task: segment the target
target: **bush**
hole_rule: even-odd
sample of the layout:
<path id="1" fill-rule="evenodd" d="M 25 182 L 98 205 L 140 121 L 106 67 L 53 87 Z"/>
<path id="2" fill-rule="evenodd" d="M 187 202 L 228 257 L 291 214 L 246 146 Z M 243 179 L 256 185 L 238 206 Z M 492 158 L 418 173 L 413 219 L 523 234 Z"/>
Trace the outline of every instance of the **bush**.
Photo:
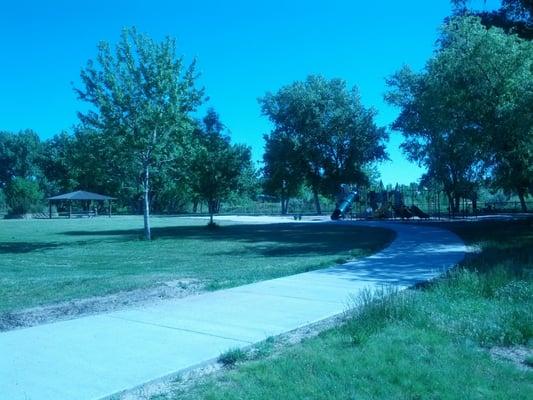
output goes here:
<path id="1" fill-rule="evenodd" d="M 37 183 L 23 178 L 15 178 L 6 186 L 5 193 L 7 204 L 9 205 L 11 214 L 24 215 L 36 209 L 43 198 L 43 193 L 41 192 Z"/>
<path id="2" fill-rule="evenodd" d="M 241 362 L 247 360 L 247 355 L 245 351 L 239 348 L 235 348 L 227 351 L 219 356 L 218 361 L 226 367 L 230 367 L 234 366 L 237 362 Z"/>

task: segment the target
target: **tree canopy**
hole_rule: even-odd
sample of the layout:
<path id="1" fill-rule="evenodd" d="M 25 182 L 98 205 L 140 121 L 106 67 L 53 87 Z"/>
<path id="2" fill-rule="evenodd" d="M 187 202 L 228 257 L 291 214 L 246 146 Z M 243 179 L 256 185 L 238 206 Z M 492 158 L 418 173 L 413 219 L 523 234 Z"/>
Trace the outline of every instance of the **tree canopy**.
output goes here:
<path id="1" fill-rule="evenodd" d="M 362 183 L 367 180 L 363 167 L 369 164 L 386 158 L 384 142 L 388 137 L 386 130 L 375 125 L 375 110 L 363 107 L 356 87 L 349 88 L 343 79 L 327 79 L 321 76 L 311 75 L 304 81 L 298 81 L 283 87 L 277 93 L 268 93 L 259 100 L 263 114 L 268 117 L 275 127 L 266 137 L 265 167 L 264 171 L 272 192 L 283 192 L 285 197 L 297 189 L 298 181 L 305 182 L 313 191 L 317 212 L 321 212 L 318 198 L 320 192 L 330 195 L 337 192 L 341 183 L 353 184 Z M 272 190 L 275 185 L 278 190 Z"/>
<path id="2" fill-rule="evenodd" d="M 210 223 L 213 224 L 213 214 L 217 213 L 221 201 L 226 200 L 231 194 L 246 190 L 246 175 L 254 172 L 251 156 L 251 150 L 247 146 L 231 144 L 229 136 L 225 132 L 225 128 L 218 115 L 213 109 L 209 109 L 202 121 L 198 123 L 193 135 L 193 141 L 195 149 L 190 162 L 189 174 L 189 184 L 194 194 L 207 203 L 210 216 Z"/>
<path id="3" fill-rule="evenodd" d="M 524 39 L 533 40 L 533 0 L 501 0 L 501 7 L 493 11 L 477 11 L 467 8 L 472 0 L 452 0 L 452 3 L 455 7 L 455 13 L 459 15 L 474 15 L 480 17 L 482 23 L 488 27 L 498 27 L 504 29 L 505 32 L 517 34 Z"/>
<path id="4" fill-rule="evenodd" d="M 144 207 L 145 238 L 151 239 L 149 218 L 151 190 L 151 175 L 159 173 L 169 163 L 176 165 L 183 156 L 184 150 L 188 144 L 192 127 L 190 115 L 203 100 L 203 90 L 195 87 L 197 75 L 194 62 L 185 67 L 183 58 L 176 56 L 175 40 L 168 38 L 159 43 L 133 29 L 125 29 L 113 52 L 108 42 L 101 42 L 95 63 L 91 59 L 81 73 L 83 88 L 75 89 L 80 99 L 93 105 L 94 109 L 84 113 L 79 113 L 79 118 L 86 129 L 95 131 L 100 135 L 102 151 L 106 151 L 107 159 L 113 163 L 115 169 L 128 174 L 135 174 L 142 187 Z"/>
<path id="5" fill-rule="evenodd" d="M 507 34 L 499 28 L 486 28 L 476 17 L 455 17 L 444 26 L 437 53 L 428 62 L 423 72 L 415 73 L 406 67 L 399 71 L 388 80 L 390 90 L 385 97 L 390 103 L 400 107 L 401 113 L 392 126 L 403 132 L 406 139 L 402 146 L 409 158 L 427 167 L 429 175 L 441 183 L 456 208 L 459 198 L 468 196 L 482 178 L 490 178 L 497 187 L 516 192 L 521 199 L 522 209 L 526 209 L 524 199 L 531 185 L 532 170 L 533 105 L 533 50 L 531 42 Z"/>
<path id="6" fill-rule="evenodd" d="M 38 160 L 41 149 L 41 143 L 38 135 L 33 130 L 25 130 L 16 134 L 4 131 L 0 131 L 0 188 L 5 187 L 13 178 L 36 178 L 40 172 L 38 168 Z"/>

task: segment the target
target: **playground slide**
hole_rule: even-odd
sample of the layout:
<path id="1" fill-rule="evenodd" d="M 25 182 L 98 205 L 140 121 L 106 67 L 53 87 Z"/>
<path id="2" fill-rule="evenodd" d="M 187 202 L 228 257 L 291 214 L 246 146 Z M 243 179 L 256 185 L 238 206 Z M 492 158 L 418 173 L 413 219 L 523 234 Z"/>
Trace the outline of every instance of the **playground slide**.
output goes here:
<path id="1" fill-rule="evenodd" d="M 357 195 L 357 193 L 355 192 L 351 192 L 346 196 L 340 204 L 334 211 L 331 216 L 332 221 L 333 220 L 338 220 L 345 217 L 345 213 L 348 212 L 351 206 L 355 200 Z"/>
<path id="2" fill-rule="evenodd" d="M 410 211 L 416 216 L 422 219 L 428 219 L 429 217 L 430 216 L 421 210 L 421 209 L 414 205 L 413 204 L 410 208 Z"/>
<path id="3" fill-rule="evenodd" d="M 403 206 L 399 207 L 394 207 L 394 209 L 396 216 L 402 218 L 402 219 L 407 218 L 407 219 L 412 218 L 413 214 L 412 213 L 407 207 Z"/>

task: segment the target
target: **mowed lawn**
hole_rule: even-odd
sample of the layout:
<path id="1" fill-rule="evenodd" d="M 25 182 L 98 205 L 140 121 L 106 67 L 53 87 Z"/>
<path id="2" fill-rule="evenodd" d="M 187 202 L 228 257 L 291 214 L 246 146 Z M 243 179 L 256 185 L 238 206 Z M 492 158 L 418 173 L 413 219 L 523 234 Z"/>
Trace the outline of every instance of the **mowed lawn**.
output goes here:
<path id="1" fill-rule="evenodd" d="M 224 224 L 219 229 L 207 230 L 205 220 L 170 217 L 152 219 L 154 241 L 149 242 L 142 240 L 142 217 L 100 217 L 91 219 L 51 220 L 0 220 L 0 313 L 68 300 L 80 299 L 127 290 L 153 287 L 168 281 L 187 279 L 198 279 L 208 290 L 240 285 L 321 268 L 344 260 L 369 254 L 387 245 L 395 236 L 390 230 L 329 224 L 301 223 L 269 224 Z"/>
<path id="2" fill-rule="evenodd" d="M 252 354 L 234 352 L 232 360 L 238 362 L 234 368 L 204 379 L 194 386 L 180 386 L 179 380 L 171 394 L 157 396 L 152 399 L 208 399 L 212 400 L 251 399 L 359 399 L 363 400 L 378 399 L 530 399 L 533 392 L 533 357 L 522 356 L 510 361 L 490 355 L 496 348 L 500 354 L 511 356 L 516 349 L 533 355 L 533 220 L 525 221 L 452 223 L 444 225 L 457 233 L 469 244 L 477 246 L 481 252 L 467 258 L 458 269 L 426 287 L 399 293 L 387 293 L 383 298 L 361 297 L 353 303 L 360 306 L 342 326 L 324 332 L 299 344 L 279 348 L 275 339 L 265 341 Z M 229 353 L 220 359 L 230 360 Z"/>

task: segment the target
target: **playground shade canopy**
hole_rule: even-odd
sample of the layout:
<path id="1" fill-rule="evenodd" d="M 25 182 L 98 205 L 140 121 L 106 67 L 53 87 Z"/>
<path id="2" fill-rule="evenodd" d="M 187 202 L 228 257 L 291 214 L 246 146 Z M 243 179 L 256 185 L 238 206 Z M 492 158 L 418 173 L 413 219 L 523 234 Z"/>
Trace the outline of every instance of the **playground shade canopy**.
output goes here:
<path id="1" fill-rule="evenodd" d="M 81 200 L 79 201 L 88 200 L 102 201 L 109 200 L 113 200 L 116 198 L 108 196 L 90 192 L 80 190 L 73 192 L 59 195 L 47 198 L 50 200 Z"/>

